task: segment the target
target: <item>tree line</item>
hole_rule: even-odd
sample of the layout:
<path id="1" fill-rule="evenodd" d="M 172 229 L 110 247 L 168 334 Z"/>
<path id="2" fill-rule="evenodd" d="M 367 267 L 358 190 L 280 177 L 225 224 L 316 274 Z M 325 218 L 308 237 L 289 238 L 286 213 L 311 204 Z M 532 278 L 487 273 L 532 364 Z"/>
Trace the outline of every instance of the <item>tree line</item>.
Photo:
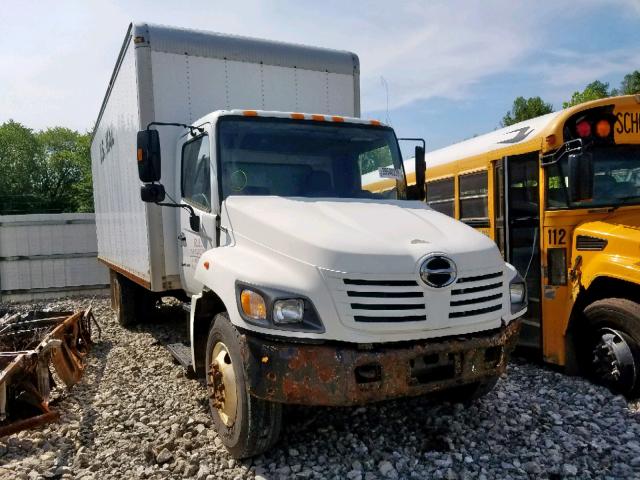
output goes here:
<path id="1" fill-rule="evenodd" d="M 62 127 L 54 127 L 36 131 L 10 119 L 0 126 L 0 214 L 58 213 L 67 212 L 93 212 L 93 205 L 90 149 L 91 135 Z"/>
<path id="2" fill-rule="evenodd" d="M 582 91 L 575 91 L 568 101 L 563 102 L 562 107 L 567 108 L 581 103 L 611 96 L 636 94 L 640 93 L 640 71 L 636 70 L 624 76 L 619 88 L 610 88 L 609 83 L 603 82 L 597 80 L 588 84 Z M 501 122 L 501 126 L 509 126 L 535 117 L 553 112 L 553 107 L 551 103 L 544 102 L 539 96 L 526 98 L 519 96 L 514 101 L 511 109 L 506 113 Z"/>

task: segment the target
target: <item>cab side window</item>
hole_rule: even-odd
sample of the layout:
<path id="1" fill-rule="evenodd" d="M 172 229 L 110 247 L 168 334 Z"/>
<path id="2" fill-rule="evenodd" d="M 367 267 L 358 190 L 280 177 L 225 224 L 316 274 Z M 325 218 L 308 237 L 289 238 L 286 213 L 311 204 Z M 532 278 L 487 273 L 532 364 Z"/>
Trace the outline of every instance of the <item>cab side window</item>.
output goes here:
<path id="1" fill-rule="evenodd" d="M 432 208 L 437 211 L 445 214 L 454 217 L 454 202 L 455 198 L 454 183 L 454 178 L 447 178 L 447 179 L 431 181 L 426 184 L 426 203 Z"/>
<path id="2" fill-rule="evenodd" d="M 487 171 L 482 171 L 473 173 L 461 175 L 459 177 L 460 220 L 474 227 L 489 227 L 488 208 L 488 178 Z"/>
<path id="3" fill-rule="evenodd" d="M 209 144 L 209 139 L 207 135 L 203 135 L 185 144 L 182 150 L 181 177 L 181 190 L 182 198 L 189 203 L 203 210 L 210 211 L 211 203 L 210 157 Z"/>

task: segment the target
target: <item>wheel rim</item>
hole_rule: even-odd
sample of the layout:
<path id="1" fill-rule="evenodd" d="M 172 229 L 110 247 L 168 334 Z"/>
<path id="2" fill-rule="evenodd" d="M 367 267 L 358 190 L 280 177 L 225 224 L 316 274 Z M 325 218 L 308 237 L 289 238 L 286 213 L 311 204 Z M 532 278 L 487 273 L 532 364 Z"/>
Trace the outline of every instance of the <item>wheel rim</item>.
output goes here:
<path id="1" fill-rule="evenodd" d="M 228 348 L 223 342 L 217 342 L 213 349 L 208 374 L 208 382 L 209 396 L 212 407 L 216 409 L 222 421 L 227 427 L 231 427 L 235 422 L 237 406 L 236 377 Z"/>
<path id="2" fill-rule="evenodd" d="M 608 328 L 604 328 L 598 331 L 594 348 L 592 361 L 595 375 L 601 382 L 613 389 L 622 393 L 627 394 L 631 392 L 636 384 L 637 376 L 637 370 L 636 363 L 631 346 L 633 344 L 633 340 L 623 332 Z"/>

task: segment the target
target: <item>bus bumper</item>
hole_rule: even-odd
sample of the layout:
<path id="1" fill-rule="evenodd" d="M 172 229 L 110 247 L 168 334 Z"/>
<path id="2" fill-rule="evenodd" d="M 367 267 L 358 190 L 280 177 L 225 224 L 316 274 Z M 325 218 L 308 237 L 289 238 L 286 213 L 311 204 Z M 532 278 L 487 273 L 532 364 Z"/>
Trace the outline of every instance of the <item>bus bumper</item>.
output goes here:
<path id="1" fill-rule="evenodd" d="M 505 371 L 509 357 L 515 345 L 520 327 L 520 320 L 515 320 L 500 329 L 468 335 L 389 345 L 374 345 L 366 349 L 353 344 L 305 344 L 275 341 L 247 334 L 242 336 L 242 352 L 249 393 L 256 397 L 280 403 L 305 405 L 342 406 L 358 405 L 388 399 L 428 394 L 497 377 Z"/>

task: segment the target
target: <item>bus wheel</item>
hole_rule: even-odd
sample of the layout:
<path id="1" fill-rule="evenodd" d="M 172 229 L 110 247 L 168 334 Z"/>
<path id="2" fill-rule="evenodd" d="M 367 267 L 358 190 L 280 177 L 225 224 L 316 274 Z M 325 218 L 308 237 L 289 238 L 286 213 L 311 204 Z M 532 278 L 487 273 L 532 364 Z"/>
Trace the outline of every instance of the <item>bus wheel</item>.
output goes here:
<path id="1" fill-rule="evenodd" d="M 239 459 L 258 455 L 273 446 L 279 437 L 282 421 L 282 405 L 254 397 L 247 391 L 244 366 L 240 350 L 240 334 L 231 323 L 227 313 L 216 315 L 208 337 L 206 354 L 207 376 L 207 389 L 211 414 L 215 428 L 226 448 L 234 458 Z"/>
<path id="2" fill-rule="evenodd" d="M 613 298 L 600 300 L 589 305 L 584 312 L 592 328 L 590 348 L 591 375 L 597 383 L 604 384 L 614 391 L 630 397 L 636 397 L 640 391 L 640 304 L 626 299 Z"/>

